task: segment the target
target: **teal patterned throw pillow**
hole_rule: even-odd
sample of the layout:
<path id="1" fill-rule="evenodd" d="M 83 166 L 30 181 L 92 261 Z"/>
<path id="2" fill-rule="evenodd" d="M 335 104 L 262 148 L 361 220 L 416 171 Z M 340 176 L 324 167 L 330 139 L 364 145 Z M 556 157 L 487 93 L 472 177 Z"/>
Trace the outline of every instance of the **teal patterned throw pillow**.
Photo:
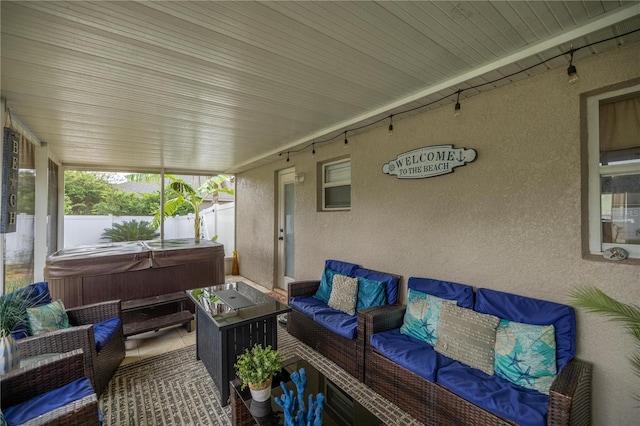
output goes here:
<path id="1" fill-rule="evenodd" d="M 501 319 L 496 332 L 496 337 L 494 365 L 495 374 L 525 388 L 533 389 L 545 394 L 549 394 L 549 389 L 557 374 L 556 361 L 556 349 L 555 330 L 553 325 L 544 326 L 524 324 Z"/>
<path id="2" fill-rule="evenodd" d="M 47 332 L 70 327 L 67 314 L 62 301 L 61 300 L 57 300 L 49 304 L 27 309 L 27 314 L 29 325 L 32 335 L 39 335 Z"/>
<path id="3" fill-rule="evenodd" d="M 442 303 L 457 303 L 455 301 L 444 299 L 411 289 L 410 288 L 407 303 L 407 308 L 405 312 L 403 323 L 400 329 L 401 333 L 415 338 L 424 341 L 432 346 L 436 345 L 440 318 L 440 314 Z"/>

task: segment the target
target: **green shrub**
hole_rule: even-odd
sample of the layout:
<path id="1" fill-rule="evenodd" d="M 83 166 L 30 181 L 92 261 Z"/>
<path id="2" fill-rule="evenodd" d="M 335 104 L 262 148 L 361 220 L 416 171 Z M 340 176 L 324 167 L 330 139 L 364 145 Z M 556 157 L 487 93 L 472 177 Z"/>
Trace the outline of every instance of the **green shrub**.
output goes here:
<path id="1" fill-rule="evenodd" d="M 152 240 L 158 237 L 159 233 L 153 227 L 150 222 L 144 221 L 139 222 L 134 219 L 132 220 L 114 224 L 112 228 L 107 229 L 106 228 L 102 234 L 101 239 L 113 242 L 120 242 L 146 240 Z"/>

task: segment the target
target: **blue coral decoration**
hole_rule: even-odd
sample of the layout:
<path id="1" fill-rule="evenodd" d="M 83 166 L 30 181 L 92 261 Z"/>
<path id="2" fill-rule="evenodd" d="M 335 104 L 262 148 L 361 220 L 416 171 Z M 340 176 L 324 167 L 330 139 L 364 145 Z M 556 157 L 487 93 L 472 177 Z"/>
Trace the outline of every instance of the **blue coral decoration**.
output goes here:
<path id="1" fill-rule="evenodd" d="M 279 397 L 275 397 L 276 403 L 283 409 L 284 415 L 284 426 L 322 426 L 322 411 L 324 407 L 324 396 L 321 392 L 316 395 L 316 402 L 313 401 L 313 395 L 309 395 L 307 404 L 305 405 L 304 398 L 307 380 L 304 368 L 292 373 L 291 378 L 297 390 L 297 395 L 294 395 L 294 390 L 289 390 L 284 382 L 279 383 L 284 393 Z"/>

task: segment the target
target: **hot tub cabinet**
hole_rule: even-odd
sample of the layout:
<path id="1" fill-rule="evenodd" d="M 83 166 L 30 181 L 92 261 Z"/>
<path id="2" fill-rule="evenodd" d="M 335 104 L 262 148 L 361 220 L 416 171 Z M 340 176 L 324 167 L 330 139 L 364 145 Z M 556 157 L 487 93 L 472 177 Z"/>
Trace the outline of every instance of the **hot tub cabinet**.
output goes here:
<path id="1" fill-rule="evenodd" d="M 174 239 L 174 240 L 115 243 L 79 246 L 62 250 L 53 254 L 47 259 L 44 276 L 48 282 L 52 298 L 61 299 L 67 308 L 116 299 L 123 301 L 123 325 L 125 336 L 178 323 L 190 324 L 194 308 L 191 302 L 185 303 L 187 297 L 177 298 L 177 294 L 185 290 L 224 283 L 224 245 L 206 240 Z"/>

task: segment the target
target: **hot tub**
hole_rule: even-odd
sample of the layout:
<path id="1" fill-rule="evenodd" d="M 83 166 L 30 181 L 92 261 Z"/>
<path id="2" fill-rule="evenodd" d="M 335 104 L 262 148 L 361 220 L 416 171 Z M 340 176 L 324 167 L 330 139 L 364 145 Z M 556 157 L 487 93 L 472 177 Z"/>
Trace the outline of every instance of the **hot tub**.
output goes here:
<path id="1" fill-rule="evenodd" d="M 206 240 L 180 239 L 159 241 L 145 241 L 86 245 L 60 250 L 47 258 L 44 274 L 45 279 L 48 283 L 53 299 L 62 299 L 66 308 L 110 300 L 119 299 L 123 301 L 139 299 L 224 283 L 224 245 Z"/>

